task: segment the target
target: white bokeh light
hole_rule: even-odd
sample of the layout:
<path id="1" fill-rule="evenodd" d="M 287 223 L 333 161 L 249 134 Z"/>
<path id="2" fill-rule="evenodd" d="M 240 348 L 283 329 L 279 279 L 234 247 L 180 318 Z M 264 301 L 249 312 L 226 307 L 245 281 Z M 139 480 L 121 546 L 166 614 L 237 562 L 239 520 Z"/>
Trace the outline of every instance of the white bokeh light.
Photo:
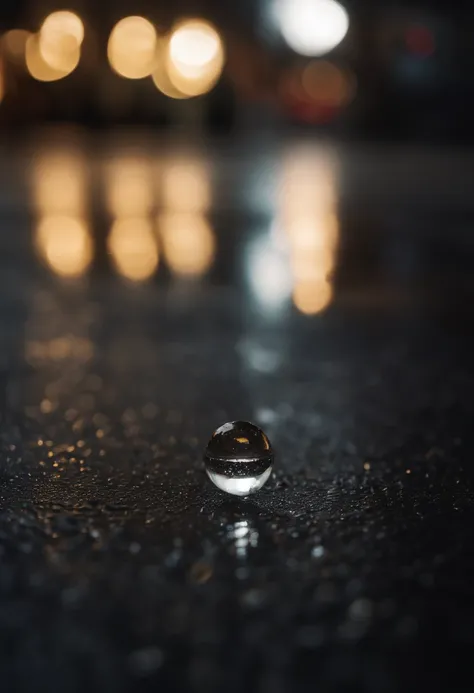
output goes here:
<path id="1" fill-rule="evenodd" d="M 346 10 L 337 0 L 276 0 L 275 12 L 278 18 L 281 34 L 289 46 L 299 54 L 307 56 L 321 56 L 335 48 L 344 38 L 347 33 L 349 25 L 349 18 Z"/>
<path id="2" fill-rule="evenodd" d="M 278 247 L 271 237 L 265 235 L 259 237 L 249 245 L 247 253 L 247 263 L 246 267 L 248 280 L 252 293 L 261 310 L 268 314 L 277 313 L 290 301 L 293 281 L 289 259 L 285 249 Z"/>

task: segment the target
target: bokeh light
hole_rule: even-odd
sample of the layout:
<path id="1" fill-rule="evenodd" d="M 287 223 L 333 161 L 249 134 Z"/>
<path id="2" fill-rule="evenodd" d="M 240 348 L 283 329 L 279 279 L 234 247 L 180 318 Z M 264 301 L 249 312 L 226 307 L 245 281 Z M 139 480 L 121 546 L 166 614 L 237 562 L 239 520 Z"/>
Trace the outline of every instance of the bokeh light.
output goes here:
<path id="1" fill-rule="evenodd" d="M 332 298 L 331 274 L 334 268 L 336 244 L 338 231 L 336 218 L 328 212 L 322 210 L 320 216 L 299 217 L 289 226 L 291 254 L 291 260 L 294 282 L 293 299 L 296 307 L 302 312 L 308 314 L 318 313 L 328 305 Z"/>
<path id="2" fill-rule="evenodd" d="M 336 211 L 336 161 L 330 153 L 317 149 L 296 150 L 285 162 L 280 198 L 282 202 L 279 223 L 284 230 L 288 241 L 293 281 L 293 301 L 296 308 L 304 314 L 311 315 L 319 313 L 329 305 L 333 297 L 332 276 L 335 265 L 339 233 L 339 226 Z"/>
<path id="3" fill-rule="evenodd" d="M 156 55 L 155 63 L 152 74 L 152 79 L 155 86 L 162 94 L 170 98 L 178 100 L 185 99 L 189 99 L 188 95 L 184 94 L 175 87 L 171 81 L 168 73 L 167 64 L 167 42 L 159 42 Z"/>
<path id="4" fill-rule="evenodd" d="M 12 29 L 4 34 L 1 41 L 3 52 L 7 59 L 14 63 L 24 66 L 25 60 L 26 43 L 31 35 L 28 31 L 21 29 Z"/>
<path id="5" fill-rule="evenodd" d="M 205 164 L 198 160 L 170 161 L 163 171 L 162 186 L 162 203 L 166 208 L 174 211 L 191 212 L 205 212 L 211 205 L 211 193 L 209 177 L 209 173 Z"/>
<path id="6" fill-rule="evenodd" d="M 355 79 L 352 74 L 336 65 L 326 60 L 311 61 L 303 70 L 301 80 L 305 93 L 310 100 L 314 102 L 330 108 L 340 108 L 351 101 L 355 92 Z"/>
<path id="7" fill-rule="evenodd" d="M 322 312 L 331 302 L 333 295 L 332 286 L 328 281 L 321 279 L 322 280 L 304 281 L 296 282 L 293 291 L 293 299 L 295 307 L 302 313 L 308 315 L 313 315 Z"/>
<path id="8" fill-rule="evenodd" d="M 80 58 L 80 50 L 84 37 L 84 26 L 79 16 L 69 11 L 57 11 L 49 15 L 44 21 L 38 35 L 39 51 L 44 61 L 53 69 L 70 72 L 72 65 L 76 66 Z"/>
<path id="9" fill-rule="evenodd" d="M 36 236 L 36 245 L 39 255 L 54 272 L 61 277 L 76 278 L 85 273 L 93 259 L 93 246 L 91 234 L 86 218 L 87 207 L 86 198 L 86 174 L 83 159 L 71 150 L 46 151 L 41 153 L 33 159 L 32 172 L 32 192 L 36 212 L 38 216 Z"/>
<path id="10" fill-rule="evenodd" d="M 54 272 L 60 276 L 73 278 L 81 276 L 88 268 L 92 259 L 92 243 L 89 230 L 85 221 L 76 217 L 61 215 L 43 216 L 38 223 L 36 242 L 40 254 Z"/>
<path id="11" fill-rule="evenodd" d="M 279 21 L 281 34 L 289 46 L 299 54 L 310 56 L 320 56 L 329 52 L 339 45 L 346 35 L 349 27 L 349 15 L 343 6 L 335 0 L 277 0 L 276 11 Z"/>
<path id="12" fill-rule="evenodd" d="M 215 245 L 213 233 L 208 221 L 201 215 L 197 215 L 191 212 L 174 212 L 161 215 L 159 222 L 164 255 L 171 271 L 178 275 L 185 276 L 200 276 L 208 270 L 212 263 L 215 250 Z"/>
<path id="13" fill-rule="evenodd" d="M 149 279 L 158 267 L 159 257 L 157 244 L 151 221 L 145 218 L 124 218 L 114 221 L 108 239 L 108 249 L 119 273 L 124 277 L 132 281 L 139 282 Z"/>
<path id="14" fill-rule="evenodd" d="M 140 79 L 151 75 L 155 64 L 155 56 L 157 44 L 157 35 L 154 27 L 146 18 L 139 16 L 129 16 L 119 21 L 112 30 L 108 43 L 108 58 L 111 66 L 118 75 L 130 79 Z"/>
<path id="15" fill-rule="evenodd" d="M 40 215 L 67 215 L 84 216 L 86 205 L 85 175 L 84 162 L 71 151 L 60 152 L 44 153 L 34 158 L 32 169 L 32 181 L 33 195 L 36 209 Z"/>
<path id="16" fill-rule="evenodd" d="M 415 24 L 407 27 L 405 34 L 405 44 L 408 51 L 412 54 L 422 59 L 428 58 L 434 54 L 436 47 L 436 41 L 434 33 L 429 27 L 419 24 Z"/>
<path id="17" fill-rule="evenodd" d="M 77 66 L 80 58 L 80 50 L 79 46 L 76 50 L 62 56 L 61 68 L 54 68 L 45 61 L 39 49 L 39 39 L 38 35 L 31 35 L 27 40 L 25 50 L 25 57 L 27 69 L 32 77 L 38 81 L 49 82 L 59 80 L 72 73 Z"/>
<path id="18" fill-rule="evenodd" d="M 201 95 L 209 91 L 217 82 L 221 74 L 224 63 L 224 49 L 222 40 L 217 30 L 209 23 L 199 19 L 184 20 L 174 28 L 171 34 L 168 45 L 166 65 L 169 78 L 174 87 L 183 94 L 189 97 Z"/>
<path id="19" fill-rule="evenodd" d="M 257 238 L 249 244 L 246 266 L 248 280 L 250 288 L 261 310 L 270 315 L 279 313 L 287 305 L 292 293 L 292 276 L 291 267 L 286 249 L 273 236 L 269 234 Z"/>
<path id="20" fill-rule="evenodd" d="M 111 214 L 117 217 L 135 217 L 146 216 L 151 213 L 154 205 L 150 164 L 147 158 L 130 155 L 111 160 L 108 165 L 106 176 L 106 187 L 107 205 Z"/>

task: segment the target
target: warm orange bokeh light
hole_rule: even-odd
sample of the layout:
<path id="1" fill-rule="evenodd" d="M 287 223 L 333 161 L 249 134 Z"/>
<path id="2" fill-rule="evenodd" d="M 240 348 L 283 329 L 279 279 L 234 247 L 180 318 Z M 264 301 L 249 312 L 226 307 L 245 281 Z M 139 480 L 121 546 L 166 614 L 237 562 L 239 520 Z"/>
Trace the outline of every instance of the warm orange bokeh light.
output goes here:
<path id="1" fill-rule="evenodd" d="M 151 76 L 154 84 L 161 93 L 170 98 L 178 100 L 190 98 L 185 94 L 184 94 L 175 87 L 171 81 L 168 73 L 166 61 L 168 48 L 167 43 L 163 41 L 158 44 L 154 68 Z"/>
<path id="2" fill-rule="evenodd" d="M 149 161 L 142 157 L 127 156 L 110 161 L 106 175 L 107 183 L 106 195 L 109 212 L 116 217 L 144 217 L 151 213 L 154 205 L 152 185 L 152 173 Z"/>
<path id="3" fill-rule="evenodd" d="M 25 53 L 27 40 L 32 35 L 28 31 L 20 29 L 12 29 L 4 34 L 2 38 L 2 46 L 6 57 L 13 62 L 20 65 L 24 65 L 25 61 Z"/>
<path id="4" fill-rule="evenodd" d="M 166 63 L 168 75 L 171 82 L 178 91 L 189 97 L 201 95 L 209 91 L 219 79 L 224 65 L 224 49 L 222 40 L 218 32 L 210 23 L 197 19 L 183 21 L 172 30 L 168 46 Z"/>
<path id="5" fill-rule="evenodd" d="M 32 177 L 33 196 L 36 208 L 41 215 L 61 214 L 83 216 L 86 208 L 85 173 L 82 160 L 71 152 L 44 153 L 33 159 Z"/>
<path id="6" fill-rule="evenodd" d="M 31 76 L 38 81 L 47 82 L 56 81 L 61 79 L 72 73 L 77 66 L 80 58 L 80 48 L 78 47 L 73 51 L 62 56 L 61 69 L 54 68 L 45 61 L 39 49 L 39 39 L 37 35 L 31 35 L 26 42 L 25 53 L 26 66 Z"/>
<path id="7" fill-rule="evenodd" d="M 43 60 L 52 68 L 61 71 L 72 72 L 71 66 L 78 64 L 80 57 L 80 50 L 84 37 L 84 26 L 81 19 L 71 11 L 57 11 L 49 15 L 44 21 L 38 35 L 39 51 Z"/>
<path id="8" fill-rule="evenodd" d="M 188 212 L 203 212 L 209 208 L 211 201 L 211 194 L 208 171 L 205 165 L 198 160 L 194 161 L 182 161 L 170 162 L 163 171 L 162 192 L 162 197 L 163 206 L 170 210 Z"/>
<path id="9" fill-rule="evenodd" d="M 39 222 L 37 229 L 37 246 L 40 254 L 54 272 L 60 276 L 73 278 L 81 276 L 88 268 L 92 259 L 92 243 L 88 227 L 84 220 L 70 216 L 44 216 Z"/>
<path id="10" fill-rule="evenodd" d="M 332 156 L 321 150 L 295 151 L 285 163 L 280 197 L 282 201 L 281 218 L 280 223 L 287 236 L 293 280 L 293 301 L 297 309 L 304 314 L 310 315 L 319 313 L 329 305 L 333 297 L 332 276 L 335 264 L 339 233 L 338 219 L 336 213 L 336 181 L 335 162 Z"/>
<path id="11" fill-rule="evenodd" d="M 62 277 L 78 277 L 84 274 L 92 261 L 93 253 L 93 245 L 90 231 L 86 219 L 87 208 L 85 183 L 86 177 L 82 159 L 71 151 L 43 152 L 33 159 L 32 174 L 32 195 L 39 219 L 37 224 L 36 243 L 38 252 L 42 258 L 55 273 Z"/>
<path id="12" fill-rule="evenodd" d="M 328 281 L 321 280 L 319 281 L 305 281 L 294 284 L 293 297 L 294 304 L 299 311 L 307 315 L 312 315 L 322 312 L 331 302 L 333 293 L 331 285 Z"/>
<path id="13" fill-rule="evenodd" d="M 204 274 L 212 264 L 215 250 L 215 244 L 212 230 L 208 222 L 203 216 L 192 213 L 177 212 L 162 215 L 159 220 L 159 227 L 161 234 L 164 254 L 168 265 L 175 274 L 185 276 L 199 276 Z"/>
<path id="14" fill-rule="evenodd" d="M 148 76 L 152 73 L 155 63 L 155 57 L 157 45 L 157 36 L 155 28 L 148 20 L 140 16 L 132 16 L 124 18 L 117 23 L 110 34 L 107 51 L 110 64 L 116 73 L 123 77 L 130 79 L 140 79 Z"/>
<path id="15" fill-rule="evenodd" d="M 159 258 L 157 245 L 151 221 L 145 218 L 126 218 L 117 220 L 113 224 L 108 239 L 108 248 L 118 271 L 124 278 L 137 282 L 146 280 L 152 276 L 158 266 Z"/>
<path id="16" fill-rule="evenodd" d="M 307 97 L 314 102 L 333 108 L 340 108 L 350 102 L 353 98 L 355 91 L 355 78 L 348 72 L 327 60 L 311 61 L 304 69 L 302 73 L 301 80 L 302 86 Z"/>

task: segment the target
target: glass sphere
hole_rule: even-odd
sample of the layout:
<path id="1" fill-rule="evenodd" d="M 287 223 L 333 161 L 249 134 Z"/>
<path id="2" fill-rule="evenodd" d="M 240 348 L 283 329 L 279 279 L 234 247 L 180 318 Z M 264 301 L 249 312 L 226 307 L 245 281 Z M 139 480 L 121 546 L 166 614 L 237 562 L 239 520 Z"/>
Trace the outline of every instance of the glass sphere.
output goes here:
<path id="1" fill-rule="evenodd" d="M 214 432 L 205 450 L 204 457 L 206 472 L 213 483 L 221 490 L 236 496 L 247 496 L 261 489 L 270 476 L 274 459 L 274 454 L 270 443 L 264 432 L 252 423 L 241 421 L 235 421 L 224 424 Z"/>

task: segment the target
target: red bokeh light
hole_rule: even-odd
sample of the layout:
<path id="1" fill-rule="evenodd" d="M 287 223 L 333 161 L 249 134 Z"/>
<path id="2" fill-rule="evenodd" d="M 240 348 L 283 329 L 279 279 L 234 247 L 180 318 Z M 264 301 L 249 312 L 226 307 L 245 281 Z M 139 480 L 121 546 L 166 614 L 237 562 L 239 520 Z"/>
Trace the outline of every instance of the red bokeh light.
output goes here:
<path id="1" fill-rule="evenodd" d="M 405 44 L 408 51 L 420 58 L 428 58 L 435 52 L 435 39 L 432 31 L 428 28 L 422 25 L 413 25 L 408 28 L 405 34 Z"/>

